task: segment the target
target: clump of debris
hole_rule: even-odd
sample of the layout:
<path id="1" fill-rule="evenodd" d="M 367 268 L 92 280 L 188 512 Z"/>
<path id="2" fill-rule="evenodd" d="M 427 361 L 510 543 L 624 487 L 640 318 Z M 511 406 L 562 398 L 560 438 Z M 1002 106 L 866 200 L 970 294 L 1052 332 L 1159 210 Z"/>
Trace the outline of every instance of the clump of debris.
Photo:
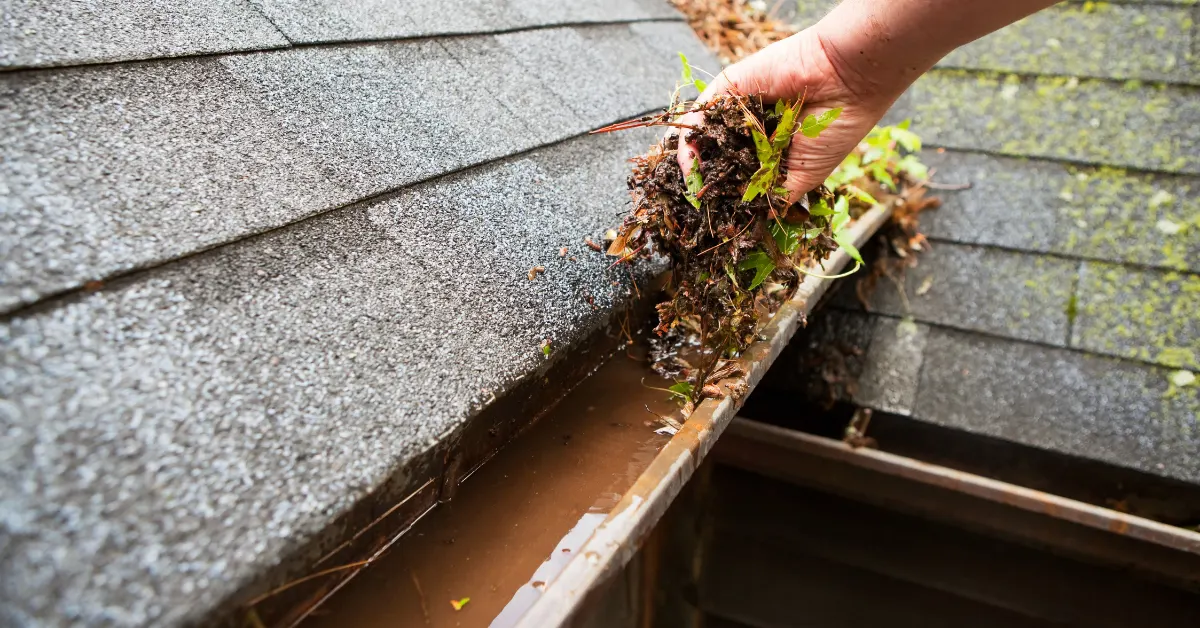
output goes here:
<path id="1" fill-rule="evenodd" d="M 657 305 L 659 320 L 651 354 L 655 371 L 678 382 L 670 389 L 688 407 L 704 397 L 721 395 L 714 383 L 739 371 L 734 359 L 754 341 L 770 316 L 792 297 L 805 275 L 824 276 L 823 262 L 840 247 L 856 262 L 853 272 L 863 264 L 848 229 L 855 218 L 881 202 L 892 203 L 919 188 L 927 173 L 915 156 L 921 142 L 904 124 L 874 130 L 822 186 L 794 200 L 782 185 L 786 177 L 786 155 L 792 142 L 811 140 L 837 119 L 840 108 L 802 117 L 803 96 L 768 104 L 759 95 L 730 92 L 699 104 L 677 100 L 681 89 L 692 86 L 703 92 L 703 82 L 693 78 L 691 67 L 683 56 L 683 80 L 672 105 L 660 113 L 606 127 L 597 133 L 646 126 L 665 126 L 673 131 L 644 155 L 635 158 L 629 185 L 634 203 L 609 244 L 608 253 L 623 262 L 653 255 L 667 256 L 671 266 L 665 300 Z M 680 132 L 699 154 L 685 177 L 677 157 Z M 703 119 L 696 125 L 682 124 L 679 117 L 699 111 Z"/>

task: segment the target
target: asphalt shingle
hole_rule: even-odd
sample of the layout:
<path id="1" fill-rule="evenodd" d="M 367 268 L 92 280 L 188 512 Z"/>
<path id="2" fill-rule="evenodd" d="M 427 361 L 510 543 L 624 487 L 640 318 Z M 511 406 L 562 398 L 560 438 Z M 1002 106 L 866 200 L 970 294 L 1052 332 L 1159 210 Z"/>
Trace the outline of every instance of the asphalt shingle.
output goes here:
<path id="1" fill-rule="evenodd" d="M 658 0 L 605 0 L 583 3 L 566 3 L 555 0 L 506 0 L 499 2 L 470 0 L 447 7 L 445 3 L 428 0 L 412 0 L 405 2 L 381 2 L 349 3 L 339 0 L 249 0 L 276 24 L 292 40 L 298 43 L 391 39 L 444 34 L 484 33 L 552 25 L 682 18 L 667 2 Z"/>
<path id="2" fill-rule="evenodd" d="M 900 320 L 877 316 L 873 317 L 873 330 L 869 346 L 864 357 L 864 365 L 853 400 L 860 405 L 900 415 L 911 415 L 916 401 L 921 366 L 930 327 L 908 320 Z"/>
<path id="3" fill-rule="evenodd" d="M 677 76 L 677 58 L 666 47 L 689 41 L 698 63 L 708 59 L 683 23 L 555 29 L 453 40 L 306 48 L 238 56 L 0 76 L 0 130 L 9 140 L 0 147 L 3 187 L 0 241 L 6 251 L 0 282 L 0 312 L 106 277 L 227 242 L 414 182 L 555 141 L 663 105 Z M 590 80 L 620 87 L 593 91 Z M 506 79 L 498 85 L 494 73 L 502 68 Z"/>
<path id="4" fill-rule="evenodd" d="M 0 249 L 4 250 L 0 276 L 0 312 L 112 274 L 156 263 L 248 233 L 273 227 L 352 200 L 353 195 L 321 169 L 320 159 L 278 134 L 270 111 L 264 111 L 218 59 L 198 59 L 0 76 L 0 197 Z"/>
<path id="5" fill-rule="evenodd" d="M 243 0 L 94 0 L 87 2 L 64 2 L 56 0 L 24 0 L 0 5 L 0 20 L 4 34 L 0 39 L 0 69 L 56 66 L 277 48 L 290 43 L 265 17 Z"/>
<path id="6" fill-rule="evenodd" d="M 912 316 L 918 321 L 1050 344 L 1065 345 L 1068 333 L 1068 306 L 1078 270 L 1078 262 L 1030 255 L 983 247 L 936 243 L 932 250 L 922 255 L 917 266 L 906 271 L 903 294 L 894 282 L 881 278 L 867 295 L 872 310 L 895 316 Z M 843 290 L 838 293 L 836 303 L 843 307 L 859 307 L 853 291 Z"/>
<path id="7" fill-rule="evenodd" d="M 1191 482 L 1200 482 L 1200 388 L 1170 389 L 1168 370 L 1071 351 L 933 328 L 926 343 L 914 416 L 942 425 Z"/>
<path id="8" fill-rule="evenodd" d="M 642 151 L 656 132 L 586 137 L 423 184 L 382 200 L 347 208 L 189 258 L 11 318 L 0 327 L 0 460 L 0 529 L 5 539 L 5 560 L 0 563 L 0 623 L 158 625 L 201 620 L 212 607 L 325 528 L 334 518 L 462 423 L 487 400 L 551 364 L 539 350 L 543 338 L 564 354 L 629 296 L 628 273 L 609 270 L 610 262 L 581 244 L 611 224 L 626 199 L 627 156 Z M 534 282 L 525 275 L 533 264 L 548 269 Z M 569 246 L 577 261 L 559 257 L 560 246 Z"/>
<path id="9" fill-rule="evenodd" d="M 938 67 L 1007 72 L 1144 81 L 1163 81 L 1200 85 L 1200 60 L 1193 52 L 1197 46 L 1194 7 L 1151 4 L 1091 3 L 1064 2 L 1034 14 L 954 51 L 938 62 Z M 826 0 L 802 0 L 797 3 L 785 3 L 780 15 L 801 28 L 815 23 L 837 3 Z"/>
<path id="10" fill-rule="evenodd" d="M 1071 345 L 1093 352 L 1148 361 L 1167 366 L 1200 369 L 1200 276 L 1173 272 L 1135 269 L 1112 264 L 1086 263 L 1082 269 L 1077 298 L 1077 313 L 1071 340 Z"/>
<path id="11" fill-rule="evenodd" d="M 1127 85 L 1101 80 L 1039 76 L 1031 77 L 950 70 L 934 70 L 919 79 L 898 101 L 885 121 L 913 118 L 913 125 L 928 143 L 957 149 L 978 150 L 1018 156 L 1042 157 L 1120 167 L 1200 174 L 1200 87 L 1168 85 Z"/>
<path id="12" fill-rule="evenodd" d="M 1200 177 L 1132 172 L 1118 169 L 1085 167 L 1044 160 L 1011 158 L 955 151 L 940 153 L 927 150 L 921 158 L 938 173 L 935 179 L 949 183 L 970 183 L 969 190 L 935 192 L 943 201 L 942 208 L 921 215 L 922 230 L 931 238 L 1175 269 L 1200 271 L 1200 194 Z"/>

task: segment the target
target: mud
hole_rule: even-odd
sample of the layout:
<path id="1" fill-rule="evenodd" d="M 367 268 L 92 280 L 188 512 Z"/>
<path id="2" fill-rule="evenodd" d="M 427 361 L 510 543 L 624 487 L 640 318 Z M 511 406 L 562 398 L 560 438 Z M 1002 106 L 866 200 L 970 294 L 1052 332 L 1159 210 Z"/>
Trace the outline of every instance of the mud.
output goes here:
<path id="1" fill-rule="evenodd" d="M 358 575 L 302 624 L 309 628 L 340 626 L 503 626 L 513 624 L 540 595 L 542 587 L 556 575 L 650 462 L 670 436 L 654 433 L 663 423 L 648 410 L 678 419 L 678 408 L 664 391 L 647 388 L 670 386 L 651 372 L 640 352 L 632 357 L 620 352 L 568 395 L 540 421 L 467 479 L 455 497 L 423 518 L 396 545 L 390 554 Z M 457 611 L 450 602 L 470 597 L 470 601 Z"/>

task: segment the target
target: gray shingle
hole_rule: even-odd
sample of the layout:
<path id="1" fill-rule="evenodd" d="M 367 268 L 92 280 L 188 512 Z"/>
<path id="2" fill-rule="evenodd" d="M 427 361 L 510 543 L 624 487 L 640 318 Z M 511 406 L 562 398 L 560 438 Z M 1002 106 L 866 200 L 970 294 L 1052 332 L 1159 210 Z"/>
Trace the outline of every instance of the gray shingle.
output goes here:
<path id="1" fill-rule="evenodd" d="M 946 426 L 1192 482 L 1200 482 L 1200 388 L 1187 388 L 1170 395 L 1166 370 L 1076 352 L 935 329 L 928 336 L 915 413 L 916 417 Z"/>
<path id="2" fill-rule="evenodd" d="M 1089 263 L 1084 265 L 1080 280 L 1077 301 L 1077 314 L 1071 340 L 1072 346 L 1099 353 L 1145 360 L 1168 366 L 1200 369 L 1200 275 L 1135 269 L 1111 264 Z"/>
<path id="3" fill-rule="evenodd" d="M 1200 196 L 1192 191 L 1200 189 L 1200 177 L 1130 172 L 1118 169 L 1085 167 L 1049 161 L 1016 159 L 975 153 L 926 151 L 922 159 L 938 172 L 936 179 L 950 183 L 970 183 L 970 190 L 935 192 L 944 200 L 941 209 L 922 214 L 922 230 L 931 237 L 967 243 L 983 244 L 1185 270 L 1200 270 Z"/>
<path id="4" fill-rule="evenodd" d="M 589 137 L 423 184 L 388 199 L 344 209 L 169 265 L 15 318 L 0 326 L 0 460 L 0 525 L 6 544 L 0 575 L 0 606 L 11 623 L 163 625 L 202 614 L 322 529 L 351 504 L 465 420 L 484 401 L 549 364 L 538 348 L 545 337 L 562 352 L 602 321 L 629 292 L 627 276 L 581 242 L 611 224 L 625 199 L 626 157 L 643 149 L 656 133 Z M 535 263 L 548 269 L 536 282 L 525 276 Z M 569 246 L 579 261 L 558 257 L 559 246 Z"/>
<path id="5" fill-rule="evenodd" d="M 271 113 L 262 109 L 218 60 L 204 59 L 0 76 L 0 194 L 0 258 L 0 312 L 117 272 L 158 262 L 251 232 L 263 230 L 351 200 L 352 195 L 320 169 L 317 158 L 275 132 Z"/>
<path id="6" fill-rule="evenodd" d="M 456 3 L 453 7 L 430 0 L 410 0 L 406 2 L 379 1 L 347 3 L 341 0 L 250 0 L 294 41 L 303 43 L 339 41 L 391 39 L 452 33 L 483 33 L 551 25 L 599 22 L 616 22 L 653 19 L 680 19 L 679 14 L 664 0 L 605 0 L 583 3 L 565 3 L 558 0 L 504 0 L 500 2 L 477 0 Z"/>
<path id="7" fill-rule="evenodd" d="M 285 47 L 289 42 L 268 20 L 243 0 L 94 0 L 87 2 L 65 2 L 54 0 L 21 0 L 16 2 L 5 2 L 0 9 L 0 21 L 4 34 L 0 39 L 0 68 L 38 67 L 105 62 Z"/>
<path id="8" fill-rule="evenodd" d="M 888 115 L 889 122 L 912 117 L 914 126 L 928 143 L 958 149 L 973 149 L 1020 156 L 1045 157 L 1131 168 L 1200 174 L 1200 88 L 1183 86 L 1145 86 L 1129 87 L 1108 81 L 1057 77 L 1028 77 L 950 70 L 935 70 L 922 77 L 903 95 Z"/>
<path id="9" fill-rule="evenodd" d="M 1147 81 L 1161 81 L 1200 84 L 1200 67 L 1193 51 L 1197 44 L 1194 7 L 1152 4 L 1086 3 L 1064 2 L 1041 11 L 954 51 L 938 62 L 937 67 Z M 797 3 L 784 3 L 780 15 L 800 27 L 811 25 L 825 15 L 836 3 L 828 0 L 801 0 Z"/>
<path id="10" fill-rule="evenodd" d="M 1015 72 L 1200 84 L 1200 69 L 1191 53 L 1195 31 L 1192 8 L 1176 6 L 1140 6 L 1093 2 L 1090 8 L 1081 4 L 1064 3 L 1035 14 L 953 52 L 940 62 L 940 66 Z"/>
<path id="11" fill-rule="evenodd" d="M 869 346 L 864 359 L 864 368 L 858 381 L 858 386 L 853 398 L 857 404 L 897 414 L 910 415 L 915 404 L 918 387 L 918 379 L 929 332 L 929 327 L 909 320 L 899 320 L 877 316 L 873 316 L 874 327 Z"/>
<path id="12" fill-rule="evenodd" d="M 561 139 L 663 105 L 677 75 L 676 42 L 699 46 L 685 24 L 665 23 L 634 29 L 624 26 L 534 31 L 504 36 L 350 46 L 305 48 L 230 57 L 0 76 L 0 122 L 3 184 L 0 242 L 5 252 L 0 281 L 0 312 L 73 287 L 289 223 L 321 211 L 423 179 Z M 595 90 L 587 75 L 617 89 Z M 698 64 L 712 57 L 697 53 Z"/>
<path id="13" fill-rule="evenodd" d="M 932 250 L 922 255 L 916 268 L 908 270 L 904 282 L 904 297 L 894 283 L 885 278 L 879 280 L 869 299 L 872 309 L 895 316 L 911 316 L 920 321 L 1014 338 L 1059 345 L 1066 344 L 1068 324 L 1067 310 L 1079 263 L 1067 260 L 1029 255 L 982 247 L 935 243 Z M 840 306 L 858 307 L 851 291 L 844 290 L 837 296 Z"/>

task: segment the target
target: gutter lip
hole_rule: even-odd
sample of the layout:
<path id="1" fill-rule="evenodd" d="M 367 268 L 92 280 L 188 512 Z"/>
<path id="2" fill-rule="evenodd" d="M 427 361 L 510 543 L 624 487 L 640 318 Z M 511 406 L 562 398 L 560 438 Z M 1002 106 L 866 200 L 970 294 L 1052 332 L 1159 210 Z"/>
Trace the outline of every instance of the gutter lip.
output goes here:
<path id="1" fill-rule="evenodd" d="M 638 478 L 588 540 L 584 543 L 554 580 L 548 582 L 542 595 L 515 624 L 519 628 L 538 628 L 569 625 L 587 596 L 629 562 L 724 431 L 733 421 L 743 402 L 767 371 L 834 280 L 806 274 L 793 298 L 779 309 L 764 329 L 760 338 L 743 353 L 742 363 L 747 373 L 744 378 L 747 388 L 743 396 L 704 400 Z M 861 215 L 851 226 L 855 245 L 861 248 L 892 215 L 892 206 L 878 205 Z M 852 260 L 845 250 L 837 249 L 824 264 L 824 274 L 837 274 Z"/>
<path id="2" fill-rule="evenodd" d="M 884 451 L 866 448 L 854 448 L 844 442 L 738 417 L 732 421 L 730 432 L 733 437 L 752 442 L 765 442 L 801 456 L 817 457 L 951 491 L 1033 513 L 1156 545 L 1200 557 L 1200 533 L 1058 495 L 1022 486 Z"/>

